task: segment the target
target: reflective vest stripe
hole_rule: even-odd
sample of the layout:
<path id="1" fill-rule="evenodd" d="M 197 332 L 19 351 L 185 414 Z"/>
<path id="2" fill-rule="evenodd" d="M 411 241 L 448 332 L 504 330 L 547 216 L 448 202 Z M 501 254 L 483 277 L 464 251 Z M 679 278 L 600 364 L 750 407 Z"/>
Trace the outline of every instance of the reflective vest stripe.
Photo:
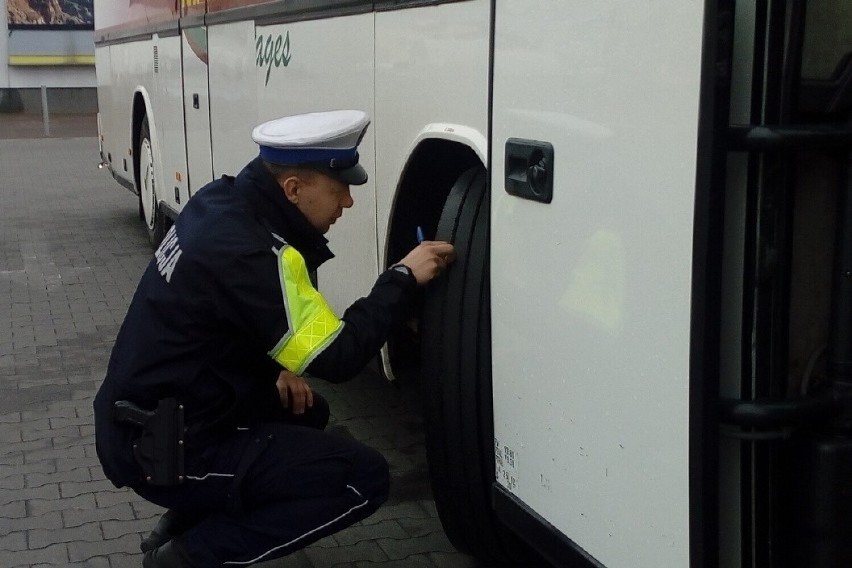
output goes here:
<path id="1" fill-rule="evenodd" d="M 279 271 L 289 330 L 268 354 L 284 367 L 297 374 L 301 374 L 308 365 L 339 333 L 343 324 L 336 316 L 320 293 L 313 287 L 303 258 L 297 250 L 290 246 L 284 245 L 278 253 Z"/>

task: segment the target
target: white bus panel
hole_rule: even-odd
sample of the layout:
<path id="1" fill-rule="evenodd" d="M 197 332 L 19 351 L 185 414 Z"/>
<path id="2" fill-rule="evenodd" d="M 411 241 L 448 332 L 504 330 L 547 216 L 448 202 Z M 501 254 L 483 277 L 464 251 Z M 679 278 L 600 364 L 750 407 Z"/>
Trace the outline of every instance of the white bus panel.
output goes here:
<path id="1" fill-rule="evenodd" d="M 689 564 L 689 365 L 693 220 L 702 36 L 702 3 L 671 0 L 652 4 L 614 2 L 572 3 L 501 1 L 496 18 L 491 182 L 492 186 L 491 264 L 494 409 L 498 483 L 608 568 L 681 567 Z M 509 138 L 552 143 L 553 199 L 549 204 L 520 199 L 505 192 L 504 155 Z"/>

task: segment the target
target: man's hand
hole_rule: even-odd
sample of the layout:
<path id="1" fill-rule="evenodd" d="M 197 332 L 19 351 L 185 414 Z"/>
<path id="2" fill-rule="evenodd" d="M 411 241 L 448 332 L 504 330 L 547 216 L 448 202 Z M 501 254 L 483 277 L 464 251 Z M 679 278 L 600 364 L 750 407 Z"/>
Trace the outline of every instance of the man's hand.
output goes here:
<path id="1" fill-rule="evenodd" d="M 455 254 L 453 245 L 443 241 L 423 241 L 403 258 L 400 262 L 410 268 L 419 285 L 426 284 L 440 274 L 446 266 L 455 260 Z"/>
<path id="2" fill-rule="evenodd" d="M 311 389 L 304 379 L 296 375 L 285 369 L 280 372 L 276 384 L 278 390 L 281 403 L 284 408 L 289 408 L 294 415 L 299 415 L 304 413 L 306 408 L 311 408 L 313 405 L 313 397 Z"/>

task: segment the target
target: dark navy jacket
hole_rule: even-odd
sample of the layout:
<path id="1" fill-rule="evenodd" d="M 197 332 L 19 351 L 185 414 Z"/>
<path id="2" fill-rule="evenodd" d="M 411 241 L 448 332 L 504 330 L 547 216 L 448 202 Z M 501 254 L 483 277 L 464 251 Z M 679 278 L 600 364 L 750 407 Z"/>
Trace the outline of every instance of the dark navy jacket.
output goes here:
<path id="1" fill-rule="evenodd" d="M 107 477 L 119 486 L 139 483 L 139 472 L 131 453 L 132 428 L 114 423 L 112 415 L 113 402 L 126 399 L 145 409 L 153 410 L 161 398 L 175 397 L 184 405 L 188 449 L 203 447 L 236 428 L 274 419 L 282 410 L 275 383 L 282 367 L 267 354 L 285 333 L 288 325 L 279 276 L 277 250 L 284 241 L 301 253 L 310 272 L 332 257 L 326 240 L 284 196 L 279 186 L 257 157 L 235 178 L 226 176 L 205 186 L 188 202 L 143 275 L 116 340 L 104 381 L 94 401 L 97 450 Z M 383 345 L 416 284 L 413 277 L 393 270 L 382 273 L 369 295 L 354 302 L 341 317 L 344 324 L 340 333 L 307 367 L 308 374 L 331 381 L 342 381 L 358 373 Z"/>

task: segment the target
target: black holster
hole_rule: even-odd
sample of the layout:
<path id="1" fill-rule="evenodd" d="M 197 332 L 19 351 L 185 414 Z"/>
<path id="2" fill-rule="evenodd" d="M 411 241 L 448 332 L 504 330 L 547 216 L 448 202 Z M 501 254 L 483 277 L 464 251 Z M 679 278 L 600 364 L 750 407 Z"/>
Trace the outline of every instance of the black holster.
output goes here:
<path id="1" fill-rule="evenodd" d="M 133 441 L 133 454 L 143 473 L 143 477 L 148 484 L 159 486 L 172 486 L 180 484 L 184 479 L 184 408 L 174 397 L 158 401 L 156 410 L 152 411 L 143 410 L 131 402 L 122 400 L 114 402 L 114 418 L 117 423 L 136 426 L 141 433 Z"/>

